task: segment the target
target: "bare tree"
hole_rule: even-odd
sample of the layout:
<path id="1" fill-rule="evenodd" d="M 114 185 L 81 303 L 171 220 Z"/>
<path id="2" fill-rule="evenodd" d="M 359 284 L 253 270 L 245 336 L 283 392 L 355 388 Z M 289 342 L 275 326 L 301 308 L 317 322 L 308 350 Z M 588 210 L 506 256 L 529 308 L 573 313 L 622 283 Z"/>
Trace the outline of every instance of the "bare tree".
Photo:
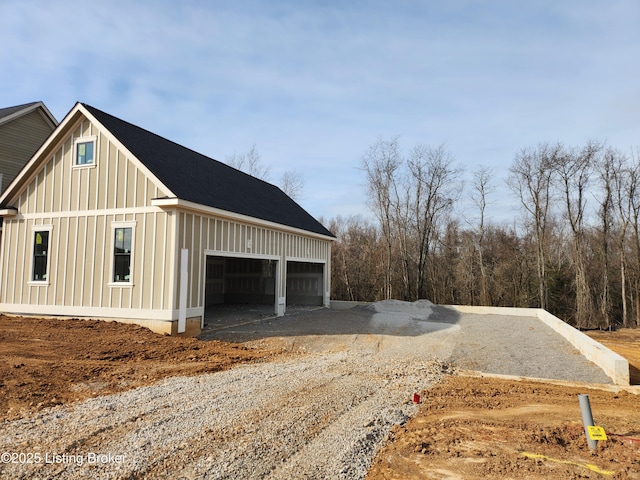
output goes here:
<path id="1" fill-rule="evenodd" d="M 549 216 L 552 197 L 551 190 L 551 181 L 553 174 L 553 168 L 557 158 L 562 149 L 560 144 L 551 145 L 546 143 L 538 145 L 535 149 L 523 149 L 516 157 L 510 169 L 510 175 L 508 179 L 508 185 L 519 197 L 523 208 L 531 216 L 536 247 L 536 261 L 538 280 L 538 286 L 539 308 L 547 309 L 548 304 L 548 294 L 546 264 L 546 241 Z"/>
<path id="2" fill-rule="evenodd" d="M 444 145 L 433 147 L 418 145 L 414 149 L 408 163 L 409 170 L 415 182 L 414 205 L 414 210 L 417 240 L 417 290 L 418 298 L 426 298 L 427 286 L 427 268 L 433 245 L 438 229 L 447 217 L 459 195 L 461 190 L 461 186 L 459 181 L 461 170 L 453 165 L 453 158 Z"/>
<path id="3" fill-rule="evenodd" d="M 615 203 L 618 199 L 618 213 L 620 213 L 623 192 L 619 189 L 620 185 L 615 185 L 620 179 L 622 166 L 620 155 L 612 148 L 608 148 L 603 153 L 602 160 L 595 165 L 599 176 L 601 187 L 601 195 L 599 203 L 600 231 L 601 269 L 598 270 L 601 283 L 601 289 L 599 301 L 599 306 L 601 321 L 600 326 L 607 328 L 611 325 L 611 311 L 612 307 L 611 296 L 611 288 L 609 274 L 611 259 L 611 248 L 614 225 L 616 218 Z"/>
<path id="4" fill-rule="evenodd" d="M 638 182 L 640 179 L 638 169 L 630 166 L 627 157 L 615 151 L 612 173 L 612 187 L 618 226 L 617 244 L 620 258 L 620 272 L 621 292 L 622 314 L 622 323 L 624 327 L 629 327 L 629 318 L 627 300 L 627 257 L 626 253 L 628 228 L 632 218 L 632 200 L 640 186 Z"/>
<path id="5" fill-rule="evenodd" d="M 640 155 L 636 155 L 633 161 L 633 165 L 629 171 L 630 179 L 629 189 L 630 213 L 630 220 L 633 230 L 636 258 L 636 269 L 640 269 Z M 640 327 L 640 272 L 636 271 L 634 286 L 634 292 L 636 316 L 636 325 Z"/>
<path id="6" fill-rule="evenodd" d="M 336 241 L 332 247 L 332 291 L 331 298 L 354 301 L 377 301 L 376 292 L 381 290 L 379 273 L 380 265 L 380 260 L 384 255 L 382 246 L 379 240 L 378 229 L 368 221 L 358 216 L 352 216 L 345 218 L 338 216 L 327 224 L 329 228 L 336 236 Z"/>
<path id="7" fill-rule="evenodd" d="M 493 170 L 485 166 L 481 166 L 473 173 L 473 182 L 471 198 L 474 203 L 478 208 L 479 214 L 477 229 L 477 235 L 474 247 L 478 256 L 478 262 L 480 274 L 480 305 L 490 305 L 491 301 L 488 286 L 487 274 L 484 259 L 485 225 L 487 202 L 487 197 L 496 187 L 490 183 L 493 175 Z"/>
<path id="8" fill-rule="evenodd" d="M 397 138 L 388 141 L 381 138 L 362 156 L 362 169 L 365 173 L 367 178 L 367 186 L 370 205 L 379 221 L 386 246 L 386 262 L 384 274 L 384 299 L 392 299 L 392 252 L 394 240 L 393 229 L 393 217 L 392 190 L 397 172 L 402 163 Z"/>
<path id="9" fill-rule="evenodd" d="M 240 153 L 235 152 L 231 155 L 226 157 L 225 162 L 229 165 L 250 175 L 263 180 L 268 181 L 271 173 L 271 167 L 263 163 L 255 144 L 253 144 L 249 151 L 245 153 Z"/>
<path id="10" fill-rule="evenodd" d="M 271 166 L 267 165 L 263 162 L 255 144 L 253 144 L 249 151 L 245 153 L 240 153 L 235 152 L 231 155 L 226 157 L 226 163 L 231 166 L 248 174 L 265 181 L 270 181 L 271 171 Z M 286 170 L 280 178 L 279 187 L 290 197 L 295 200 L 298 200 L 304 189 L 305 180 L 303 175 L 300 171 L 294 170 Z"/>
<path id="11" fill-rule="evenodd" d="M 304 176 L 300 171 L 294 170 L 288 170 L 283 173 L 280 180 L 280 188 L 290 197 L 295 200 L 298 200 L 304 189 L 305 182 Z"/>
<path id="12" fill-rule="evenodd" d="M 570 152 L 566 151 L 558 157 L 555 166 L 559 182 L 559 187 L 562 192 L 566 209 L 565 214 L 571 229 L 573 240 L 573 260 L 575 272 L 576 314 L 576 325 L 582 328 L 591 326 L 593 312 L 590 286 L 587 280 L 586 268 L 585 227 L 586 193 L 590 178 L 593 172 L 595 157 L 601 149 L 600 145 L 594 142 L 588 142 L 586 146 L 581 149 L 575 149 Z"/>
<path id="13" fill-rule="evenodd" d="M 415 254 L 413 246 L 415 242 L 414 227 L 412 220 L 412 204 L 413 200 L 412 196 L 413 192 L 410 177 L 407 176 L 406 169 L 406 160 L 401 156 L 401 164 L 391 184 L 391 203 L 393 211 L 393 227 L 398 242 L 400 266 L 400 272 L 402 283 L 402 298 L 405 300 L 414 300 L 417 294 L 415 290 L 415 283 L 412 272 L 415 270 L 413 267 L 415 263 Z"/>

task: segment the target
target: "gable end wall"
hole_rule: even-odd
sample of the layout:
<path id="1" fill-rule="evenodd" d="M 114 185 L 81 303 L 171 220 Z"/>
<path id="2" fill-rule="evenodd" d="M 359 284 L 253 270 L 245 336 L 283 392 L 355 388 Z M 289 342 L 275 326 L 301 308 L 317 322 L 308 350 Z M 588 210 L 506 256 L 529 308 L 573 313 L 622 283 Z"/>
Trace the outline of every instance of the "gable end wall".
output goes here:
<path id="1" fill-rule="evenodd" d="M 5 217 L 0 249 L 0 310 L 11 313 L 47 314 L 115 318 L 140 318 L 170 321 L 173 311 L 172 259 L 170 252 L 174 250 L 172 242 L 173 214 L 152 206 L 151 199 L 168 194 L 160 189 L 110 139 L 109 134 L 100 131 L 83 117 L 41 163 L 33 176 L 7 204 L 18 207 L 17 217 Z M 111 285 L 113 255 L 112 222 L 134 222 L 133 280 L 130 286 Z M 34 229 L 42 227 L 51 228 L 49 254 L 49 280 L 47 284 L 31 283 Z M 98 152 L 95 167 L 74 168 L 72 151 L 75 137 L 96 136 Z"/>

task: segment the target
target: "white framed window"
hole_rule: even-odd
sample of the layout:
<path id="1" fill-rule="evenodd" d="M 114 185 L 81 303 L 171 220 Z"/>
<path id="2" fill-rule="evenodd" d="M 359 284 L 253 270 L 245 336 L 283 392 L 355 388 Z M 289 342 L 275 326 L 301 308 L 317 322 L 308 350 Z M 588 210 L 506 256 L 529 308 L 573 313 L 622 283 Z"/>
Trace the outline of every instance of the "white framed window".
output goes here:
<path id="1" fill-rule="evenodd" d="M 111 253 L 111 267 L 110 286 L 133 286 L 133 267 L 135 240 L 135 231 L 136 221 L 131 221 L 117 222 L 115 221 L 111 223 L 111 232 L 112 244 Z"/>
<path id="2" fill-rule="evenodd" d="M 73 155 L 73 167 L 93 167 L 96 165 L 97 157 L 97 136 L 87 136 L 83 137 L 79 137 L 74 140 Z"/>
<path id="3" fill-rule="evenodd" d="M 30 229 L 32 230 L 31 269 L 30 279 L 28 283 L 33 284 L 49 284 L 50 262 L 50 250 L 52 237 L 51 233 L 53 229 L 53 225 L 35 225 Z"/>

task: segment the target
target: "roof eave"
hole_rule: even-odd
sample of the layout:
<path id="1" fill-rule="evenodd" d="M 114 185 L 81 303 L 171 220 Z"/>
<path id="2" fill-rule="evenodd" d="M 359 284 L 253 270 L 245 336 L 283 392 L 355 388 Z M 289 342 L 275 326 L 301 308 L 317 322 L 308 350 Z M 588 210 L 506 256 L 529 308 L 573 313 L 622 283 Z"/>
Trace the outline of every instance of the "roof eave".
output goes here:
<path id="1" fill-rule="evenodd" d="M 0 217 L 12 217 L 17 215 L 18 213 L 18 209 L 14 207 L 8 207 L 0 209 Z"/>
<path id="2" fill-rule="evenodd" d="M 173 197 L 171 198 L 157 198 L 151 200 L 152 206 L 166 209 L 171 208 L 178 208 L 230 219 L 274 229 L 330 241 L 335 241 L 336 238 L 307 230 L 253 217 L 217 208 L 204 205 L 178 198 Z"/>

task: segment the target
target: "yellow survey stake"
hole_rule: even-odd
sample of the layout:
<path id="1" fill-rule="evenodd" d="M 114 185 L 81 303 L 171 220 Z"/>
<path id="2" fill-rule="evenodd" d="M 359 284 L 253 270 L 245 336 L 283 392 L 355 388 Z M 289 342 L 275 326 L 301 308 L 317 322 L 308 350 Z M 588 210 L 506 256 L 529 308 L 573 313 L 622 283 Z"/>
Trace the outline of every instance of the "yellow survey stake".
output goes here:
<path id="1" fill-rule="evenodd" d="M 593 440 L 599 441 L 602 440 L 607 440 L 607 437 L 604 428 L 599 426 L 590 426 L 588 427 L 588 431 L 589 437 Z"/>

